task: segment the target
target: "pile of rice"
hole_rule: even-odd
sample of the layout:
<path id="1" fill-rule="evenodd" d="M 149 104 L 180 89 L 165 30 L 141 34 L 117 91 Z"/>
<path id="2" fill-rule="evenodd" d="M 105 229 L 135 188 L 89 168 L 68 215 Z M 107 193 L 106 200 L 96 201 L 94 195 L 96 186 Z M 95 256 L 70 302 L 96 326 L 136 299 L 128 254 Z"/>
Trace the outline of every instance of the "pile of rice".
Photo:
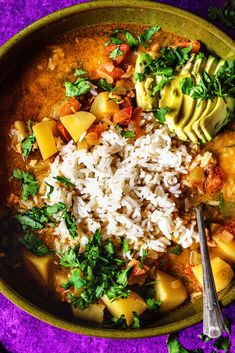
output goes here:
<path id="1" fill-rule="evenodd" d="M 49 174 L 45 181 L 55 187 L 48 200 L 45 195 L 45 201 L 51 205 L 62 201 L 75 217 L 79 226 L 78 238 L 72 239 L 62 218 L 55 230 L 55 246 L 57 251 L 65 250 L 79 241 L 83 248 L 91 235 L 97 230 L 101 230 L 104 238 L 111 237 L 124 237 L 137 254 L 142 254 L 144 249 L 163 253 L 173 240 L 180 244 L 185 248 L 189 247 L 194 240 L 198 242 L 198 235 L 196 229 L 196 222 L 190 217 L 181 218 L 177 206 L 178 200 L 182 197 L 183 181 L 192 161 L 192 154 L 184 144 L 177 144 L 174 135 L 169 132 L 167 126 L 159 125 L 153 121 L 152 114 L 145 114 L 146 134 L 132 143 L 123 137 L 119 132 L 112 128 L 102 134 L 99 145 L 95 146 L 91 151 L 77 149 L 76 144 L 72 141 L 60 148 L 60 152 L 51 165 Z M 54 179 L 59 174 L 71 180 L 77 187 L 71 187 L 63 185 Z"/>

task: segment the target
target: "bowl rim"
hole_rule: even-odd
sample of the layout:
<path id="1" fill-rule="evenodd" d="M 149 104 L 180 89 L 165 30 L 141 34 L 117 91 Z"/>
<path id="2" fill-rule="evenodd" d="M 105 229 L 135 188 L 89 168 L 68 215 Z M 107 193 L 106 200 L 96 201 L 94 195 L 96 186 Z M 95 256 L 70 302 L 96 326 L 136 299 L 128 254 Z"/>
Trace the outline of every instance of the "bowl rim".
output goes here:
<path id="1" fill-rule="evenodd" d="M 43 17 L 29 25 L 17 33 L 7 41 L 0 47 L 0 61 L 10 50 L 19 45 L 21 41 L 25 39 L 42 28 L 76 13 L 88 11 L 92 9 L 123 7 L 145 8 L 148 9 L 154 8 L 163 12 L 177 14 L 179 17 L 186 18 L 190 17 L 191 21 L 210 32 L 213 31 L 213 35 L 228 46 L 235 49 L 235 42 L 225 33 L 204 19 L 190 12 L 168 4 L 155 2 L 148 0 L 131 0 L 119 0 L 118 3 L 111 0 L 93 0 L 64 8 Z M 54 326 L 74 333 L 98 337 L 109 338 L 143 338 L 162 335 L 174 332 L 193 325 L 200 322 L 203 316 L 202 312 L 194 314 L 188 318 L 170 324 L 166 324 L 158 327 L 142 328 L 139 330 L 130 329 L 126 330 L 108 329 L 95 326 L 84 326 L 78 323 L 68 321 L 46 311 L 33 304 L 23 297 L 7 284 L 4 280 L 0 278 L 0 292 L 14 304 L 34 317 Z M 230 304 L 233 299 L 229 297 L 225 302 L 226 305 Z"/>

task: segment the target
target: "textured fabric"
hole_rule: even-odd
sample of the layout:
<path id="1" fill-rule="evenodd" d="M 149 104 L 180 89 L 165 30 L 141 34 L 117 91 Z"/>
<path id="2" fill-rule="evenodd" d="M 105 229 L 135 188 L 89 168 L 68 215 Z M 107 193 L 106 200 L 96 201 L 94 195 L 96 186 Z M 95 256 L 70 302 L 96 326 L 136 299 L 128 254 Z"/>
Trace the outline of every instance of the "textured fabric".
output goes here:
<path id="1" fill-rule="evenodd" d="M 90 352 L 103 353 L 118 353 L 122 352 L 129 353 L 167 353 L 166 336 L 134 340 L 116 340 L 87 337 L 67 332 L 44 323 L 32 317 L 18 308 L 4 297 L 0 294 L 0 352 L 21 353 L 86 353 Z M 0 45 L 8 39 L 14 34 L 32 22 L 56 10 L 85 1 L 67 0 L 0 0 Z M 169 0 L 163 2 L 180 7 L 207 18 L 207 10 L 209 6 L 224 6 L 225 0 L 181 0 L 177 1 Z M 183 330 L 179 333 L 179 340 L 187 349 L 203 348 L 205 353 L 212 352 L 212 343 L 203 344 L 197 336 L 202 332 L 202 324 L 198 324 L 190 328 Z M 224 314 L 233 322 L 231 339 L 232 343 L 231 353 L 235 353 L 235 303 L 224 310 Z M 235 31 L 225 28 L 222 24 L 217 24 L 231 36 L 235 36 Z"/>

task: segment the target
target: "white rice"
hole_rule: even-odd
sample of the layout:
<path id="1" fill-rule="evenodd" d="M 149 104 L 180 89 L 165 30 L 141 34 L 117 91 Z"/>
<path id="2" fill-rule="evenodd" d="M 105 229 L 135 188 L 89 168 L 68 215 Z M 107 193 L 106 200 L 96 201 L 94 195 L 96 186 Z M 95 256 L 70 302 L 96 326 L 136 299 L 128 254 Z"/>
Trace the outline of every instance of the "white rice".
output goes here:
<path id="1" fill-rule="evenodd" d="M 142 254 L 143 249 L 151 249 L 157 252 L 164 252 L 174 239 L 185 248 L 191 246 L 194 240 L 198 241 L 195 220 L 186 221 L 180 218 L 176 203 L 176 199 L 180 197 L 182 192 L 182 177 L 187 174 L 192 158 L 185 145 L 173 146 L 174 135 L 170 134 L 167 126 L 159 126 L 151 120 L 152 114 L 146 114 L 147 123 L 145 135 L 135 140 L 133 144 L 123 137 L 114 129 L 110 129 L 102 134 L 99 145 L 95 146 L 91 151 L 77 150 L 76 145 L 72 140 L 66 145 L 61 147 L 58 155 L 50 166 L 50 172 L 45 181 L 49 184 L 54 186 L 54 190 L 50 196 L 50 200 L 44 199 L 49 205 L 60 201 L 65 203 L 76 219 L 79 226 L 78 239 L 71 239 L 63 219 L 55 230 L 56 237 L 55 246 L 57 250 L 65 249 L 79 241 L 84 247 L 89 237 L 100 228 L 104 237 L 119 237 L 124 236 L 136 253 Z M 54 179 L 59 174 L 71 180 L 77 187 L 73 188 L 61 184 Z"/>

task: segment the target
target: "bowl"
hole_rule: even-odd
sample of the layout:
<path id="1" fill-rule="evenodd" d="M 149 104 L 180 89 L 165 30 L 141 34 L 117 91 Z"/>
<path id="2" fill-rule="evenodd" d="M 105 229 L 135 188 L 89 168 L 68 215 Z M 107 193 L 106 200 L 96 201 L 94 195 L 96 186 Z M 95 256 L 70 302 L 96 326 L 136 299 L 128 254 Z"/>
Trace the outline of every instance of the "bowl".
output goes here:
<path id="1" fill-rule="evenodd" d="M 51 14 L 32 24 L 14 36 L 0 48 L 0 84 L 18 67 L 39 47 L 47 43 L 48 38 L 52 38 L 58 34 L 67 32 L 83 26 L 106 23 L 139 23 L 149 25 L 157 24 L 167 30 L 189 38 L 195 38 L 201 40 L 210 51 L 226 59 L 235 58 L 235 46 L 233 40 L 211 24 L 195 15 L 172 6 L 149 1 L 133 0 L 119 0 L 118 2 L 110 0 L 104 0 L 85 3 L 64 9 Z M 202 321 L 202 300 L 187 304 L 161 318 L 157 318 L 140 329 L 130 329 L 126 330 L 112 329 L 82 322 L 77 322 L 69 317 L 60 304 L 54 306 L 40 296 L 32 286 L 31 290 L 26 290 L 10 268 L 0 263 L 0 292 L 22 309 L 34 316 L 48 323 L 66 330 L 82 334 L 102 337 L 123 338 L 131 338 L 155 336 L 173 332 Z M 235 281 L 227 288 L 220 292 L 219 296 L 222 306 L 226 306 L 235 299 Z"/>

